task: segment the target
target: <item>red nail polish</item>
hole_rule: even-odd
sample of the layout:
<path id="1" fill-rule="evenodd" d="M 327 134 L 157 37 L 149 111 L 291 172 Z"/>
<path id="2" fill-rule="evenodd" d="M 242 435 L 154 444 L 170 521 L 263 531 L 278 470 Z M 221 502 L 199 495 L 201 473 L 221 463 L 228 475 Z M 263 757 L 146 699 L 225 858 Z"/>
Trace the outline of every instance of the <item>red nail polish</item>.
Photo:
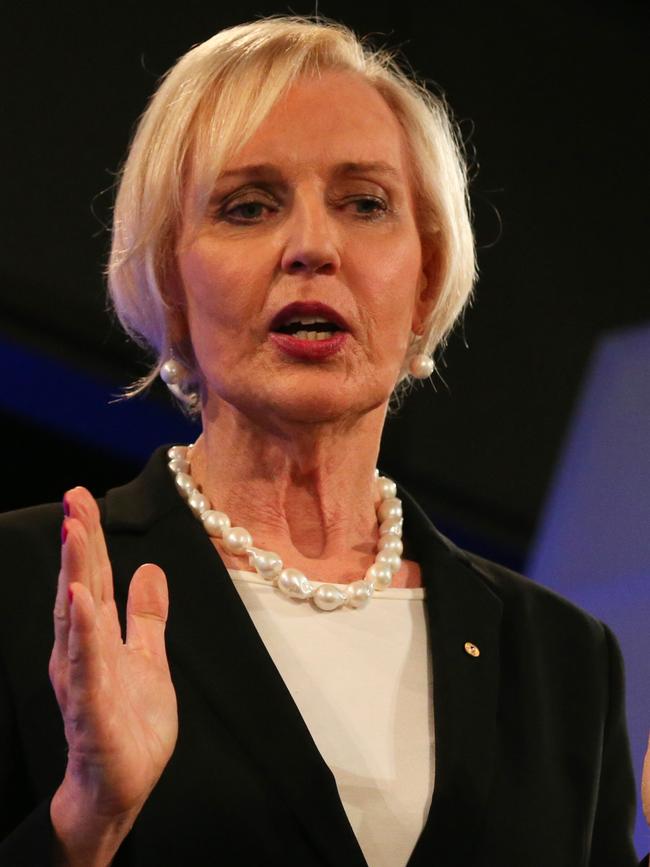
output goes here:
<path id="1" fill-rule="evenodd" d="M 70 513 L 70 509 L 66 494 L 63 498 L 62 504 L 64 513 L 66 517 L 69 517 Z"/>
<path id="2" fill-rule="evenodd" d="M 67 525 L 66 527 L 66 522 L 64 521 L 61 528 L 61 540 L 62 544 L 65 544 L 67 538 L 68 532 Z"/>

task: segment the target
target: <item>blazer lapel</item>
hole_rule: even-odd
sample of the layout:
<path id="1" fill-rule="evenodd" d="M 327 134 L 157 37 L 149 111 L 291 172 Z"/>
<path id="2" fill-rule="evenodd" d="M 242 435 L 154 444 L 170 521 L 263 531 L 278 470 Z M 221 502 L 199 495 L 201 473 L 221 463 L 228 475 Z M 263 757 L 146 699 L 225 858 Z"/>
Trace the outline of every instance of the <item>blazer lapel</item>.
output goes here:
<path id="1" fill-rule="evenodd" d="M 412 555 L 421 565 L 425 587 L 433 670 L 435 737 L 435 786 L 427 821 L 409 862 L 409 867 L 439 863 L 449 867 L 468 863 L 479 831 L 494 769 L 499 677 L 499 637 L 502 603 L 489 586 L 487 580 L 459 550 L 437 532 L 426 516 L 406 492 L 401 491 L 405 510 L 405 523 Z"/>
<path id="2" fill-rule="evenodd" d="M 324 864 L 364 867 L 366 862 L 343 809 L 333 775 L 321 757 L 294 702 L 258 634 L 208 536 L 176 492 L 165 464 L 165 449 L 157 451 L 136 481 L 108 493 L 103 517 L 120 579 L 115 581 L 118 606 L 123 612 L 128 580 L 133 569 L 156 553 L 156 562 L 167 572 L 170 589 L 170 617 L 167 632 L 168 649 L 176 667 L 181 668 L 267 779 L 297 816 Z M 401 490 L 410 555 L 420 563 L 425 587 L 433 670 L 436 767 L 434 792 L 427 821 L 409 861 L 409 867 L 439 863 L 449 867 L 467 863 L 475 843 L 493 775 L 496 740 L 501 603 L 484 576 L 463 553 L 440 535 L 407 492 Z M 123 552 L 119 539 L 125 534 L 129 537 Z"/>
<path id="3" fill-rule="evenodd" d="M 156 452 L 140 477 L 126 487 L 109 492 L 106 500 L 105 523 L 109 536 L 129 532 L 129 562 L 117 571 L 126 576 L 133 566 L 152 558 L 165 570 L 169 582 L 170 612 L 166 638 L 170 658 L 203 696 L 255 764 L 297 816 L 324 864 L 365 867 L 366 862 L 343 809 L 333 775 L 321 756 L 293 700 L 257 632 L 207 534 L 178 495 L 165 464 L 165 448 Z M 124 609 L 127 579 L 115 590 L 119 609 Z M 119 546 L 115 537 L 115 557 L 120 560 Z"/>

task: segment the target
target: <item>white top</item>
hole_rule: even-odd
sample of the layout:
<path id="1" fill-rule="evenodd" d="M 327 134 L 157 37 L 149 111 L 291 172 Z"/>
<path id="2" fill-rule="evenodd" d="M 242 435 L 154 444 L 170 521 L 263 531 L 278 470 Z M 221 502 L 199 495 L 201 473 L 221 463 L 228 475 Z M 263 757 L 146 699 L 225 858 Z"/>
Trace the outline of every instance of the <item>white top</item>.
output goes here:
<path id="1" fill-rule="evenodd" d="M 401 867 L 407 863 L 426 820 L 434 784 L 434 742 L 432 682 L 423 589 L 389 588 L 374 595 L 366 609 L 356 610 L 345 607 L 329 612 L 318 611 L 309 603 L 290 600 L 255 573 L 229 570 L 235 585 L 267 649 L 292 696 L 322 756 L 335 778 L 341 800 L 369 867 Z"/>

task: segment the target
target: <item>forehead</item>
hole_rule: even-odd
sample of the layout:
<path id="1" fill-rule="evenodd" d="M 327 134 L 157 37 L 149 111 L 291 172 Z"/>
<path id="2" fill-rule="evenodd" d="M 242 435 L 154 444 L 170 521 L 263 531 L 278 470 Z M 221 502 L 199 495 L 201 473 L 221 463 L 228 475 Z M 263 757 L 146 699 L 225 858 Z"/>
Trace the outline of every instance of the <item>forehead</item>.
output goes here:
<path id="1" fill-rule="evenodd" d="M 252 136 L 223 169 L 230 169 L 253 163 L 272 163 L 283 166 L 286 170 L 324 167 L 332 163 L 387 163 L 406 179 L 408 163 L 406 139 L 400 123 L 382 95 L 359 75 L 346 72 L 328 72 L 317 78 L 301 78 L 278 100 Z"/>

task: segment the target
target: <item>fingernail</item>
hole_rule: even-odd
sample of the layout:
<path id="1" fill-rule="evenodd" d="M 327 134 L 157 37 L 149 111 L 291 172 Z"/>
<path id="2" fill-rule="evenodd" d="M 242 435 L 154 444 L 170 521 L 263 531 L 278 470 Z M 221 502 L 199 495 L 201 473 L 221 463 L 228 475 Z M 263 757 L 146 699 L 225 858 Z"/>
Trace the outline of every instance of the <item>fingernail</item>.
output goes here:
<path id="1" fill-rule="evenodd" d="M 71 588 L 69 585 L 68 590 L 68 597 L 69 605 L 72 605 L 73 601 L 73 593 Z"/>
<path id="2" fill-rule="evenodd" d="M 68 531 L 65 520 L 64 521 L 61 528 L 61 540 L 62 544 L 65 544 L 67 538 L 68 532 Z"/>
<path id="3" fill-rule="evenodd" d="M 66 494 L 63 498 L 62 502 L 63 508 L 64 513 L 66 517 L 69 517 L 70 513 L 70 509 Z"/>

